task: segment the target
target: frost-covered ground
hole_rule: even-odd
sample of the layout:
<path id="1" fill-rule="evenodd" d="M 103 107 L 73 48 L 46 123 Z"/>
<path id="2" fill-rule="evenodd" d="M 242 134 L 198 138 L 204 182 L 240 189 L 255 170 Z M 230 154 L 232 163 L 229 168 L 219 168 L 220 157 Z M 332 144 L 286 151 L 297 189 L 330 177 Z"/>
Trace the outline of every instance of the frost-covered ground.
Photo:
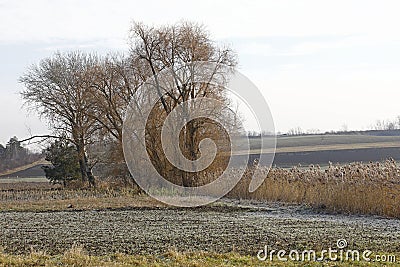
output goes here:
<path id="1" fill-rule="evenodd" d="M 140 208 L 125 210 L 49 212 L 0 212 L 0 246 L 7 252 L 17 253 L 30 251 L 32 249 L 53 254 L 64 252 L 75 244 L 80 244 L 91 254 L 108 254 L 116 252 L 154 254 L 159 254 L 169 250 L 188 251 L 207 251 L 224 252 L 235 251 L 246 254 L 254 255 L 266 245 L 273 249 L 322 249 L 335 248 L 337 239 L 345 239 L 350 249 L 367 249 L 377 252 L 400 252 L 400 220 L 371 216 L 324 214 L 303 206 L 245 201 L 223 200 L 209 207 L 191 209 L 163 208 Z"/>

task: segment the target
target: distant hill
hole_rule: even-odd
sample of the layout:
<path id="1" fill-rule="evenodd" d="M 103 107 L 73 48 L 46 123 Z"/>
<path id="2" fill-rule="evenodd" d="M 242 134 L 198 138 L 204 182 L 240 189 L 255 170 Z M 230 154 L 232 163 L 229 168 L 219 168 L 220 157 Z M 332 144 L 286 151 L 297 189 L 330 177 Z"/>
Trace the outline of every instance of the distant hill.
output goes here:
<path id="1" fill-rule="evenodd" d="M 1 179 L 8 178 L 14 178 L 21 177 L 19 178 L 34 177 L 45 177 L 45 174 L 42 168 L 42 166 L 50 165 L 51 163 L 43 159 L 41 159 L 41 160 L 10 170 L 0 173 L 0 177 Z"/>
<path id="2" fill-rule="evenodd" d="M 315 164 L 326 165 L 329 161 L 335 163 L 345 163 L 357 161 L 369 162 L 370 161 L 379 161 L 392 158 L 400 162 L 400 130 L 395 130 L 391 131 L 373 131 L 355 132 L 344 134 L 298 135 L 300 136 L 278 136 L 274 165 L 281 167 L 295 166 L 299 164 L 306 165 Z M 250 162 L 259 156 L 262 138 L 252 137 L 250 140 L 251 153 Z M 244 150 L 243 153 L 238 153 L 237 157 L 242 157 L 246 154 Z M 267 140 L 269 137 L 263 137 Z"/>
<path id="3" fill-rule="evenodd" d="M 351 134 L 363 135 L 382 136 L 400 136 L 400 129 L 396 129 L 392 130 L 374 130 L 358 131 L 340 132 L 334 134 L 341 135 L 353 135 Z M 332 133 L 327 133 L 330 134 Z"/>

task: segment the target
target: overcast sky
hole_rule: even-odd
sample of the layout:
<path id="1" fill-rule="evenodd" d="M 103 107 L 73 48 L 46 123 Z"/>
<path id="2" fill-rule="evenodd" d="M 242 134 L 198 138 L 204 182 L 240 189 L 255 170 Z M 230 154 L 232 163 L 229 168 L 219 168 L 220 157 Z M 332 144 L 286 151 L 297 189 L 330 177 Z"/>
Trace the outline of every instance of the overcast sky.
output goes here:
<path id="1" fill-rule="evenodd" d="M 250 78 L 261 90 L 271 108 L 277 131 L 284 131 L 299 125 L 302 129 L 338 130 L 345 124 L 351 129 L 364 129 L 379 119 L 393 119 L 400 114 L 399 106 L 400 96 L 400 1 L 340 1 L 302 0 L 284 1 L 231 1 L 149 1 L 58 1 L 0 0 L 0 143 L 4 143 L 12 136 L 24 137 L 47 132 L 46 123 L 40 121 L 34 113 L 29 113 L 24 109 L 18 93 L 23 87 L 16 81 L 29 65 L 57 51 L 80 50 L 104 53 L 117 50 L 127 51 L 127 33 L 132 20 L 156 25 L 177 22 L 183 19 L 203 23 L 216 41 L 232 46 L 239 55 L 239 70 Z"/>

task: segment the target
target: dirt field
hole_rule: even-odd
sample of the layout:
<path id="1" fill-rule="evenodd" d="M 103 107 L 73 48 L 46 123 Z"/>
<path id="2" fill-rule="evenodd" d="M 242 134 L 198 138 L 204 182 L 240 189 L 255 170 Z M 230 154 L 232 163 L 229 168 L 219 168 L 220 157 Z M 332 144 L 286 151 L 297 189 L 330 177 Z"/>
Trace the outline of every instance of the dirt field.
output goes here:
<path id="1" fill-rule="evenodd" d="M 336 246 L 337 239 L 346 239 L 351 249 L 368 249 L 374 252 L 400 253 L 400 220 L 369 216 L 321 214 L 304 206 L 276 204 L 265 204 L 225 200 L 210 207 L 195 209 L 139 208 L 127 210 L 120 210 L 53 212 L 2 212 L 0 223 L 0 247 L 3 247 L 5 252 L 14 253 L 24 253 L 32 250 L 45 251 L 52 254 L 63 253 L 75 244 L 81 244 L 89 254 L 100 255 L 118 252 L 157 255 L 170 250 L 185 251 L 207 251 L 223 253 L 233 251 L 249 255 L 256 255 L 257 251 L 268 245 L 276 249 L 326 249 Z"/>
<path id="2" fill-rule="evenodd" d="M 277 143 L 276 152 L 273 165 L 280 167 L 291 167 L 300 164 L 304 165 L 317 164 L 324 166 L 330 162 L 343 164 L 358 161 L 366 162 L 375 161 L 380 161 L 392 158 L 398 161 L 400 160 L 400 136 L 384 136 L 362 135 L 354 134 L 356 135 L 318 135 L 277 137 Z M 261 142 L 260 138 L 253 137 L 250 140 L 251 153 L 249 162 L 253 162 L 255 158 L 259 157 Z M 235 158 L 240 162 L 245 158 L 239 151 Z"/>

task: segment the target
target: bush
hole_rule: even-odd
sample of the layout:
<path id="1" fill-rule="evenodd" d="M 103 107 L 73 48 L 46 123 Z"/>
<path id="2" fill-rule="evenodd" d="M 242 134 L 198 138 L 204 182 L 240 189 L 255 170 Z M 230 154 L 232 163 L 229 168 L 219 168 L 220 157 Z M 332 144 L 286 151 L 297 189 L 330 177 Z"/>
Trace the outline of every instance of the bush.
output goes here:
<path id="1" fill-rule="evenodd" d="M 68 181 L 79 179 L 81 175 L 77 152 L 74 145 L 64 140 L 58 140 L 53 143 L 45 150 L 46 160 L 51 162 L 53 166 L 44 166 L 43 168 L 47 177 L 51 183 L 56 184 L 58 183 L 61 184 L 65 187 Z"/>

